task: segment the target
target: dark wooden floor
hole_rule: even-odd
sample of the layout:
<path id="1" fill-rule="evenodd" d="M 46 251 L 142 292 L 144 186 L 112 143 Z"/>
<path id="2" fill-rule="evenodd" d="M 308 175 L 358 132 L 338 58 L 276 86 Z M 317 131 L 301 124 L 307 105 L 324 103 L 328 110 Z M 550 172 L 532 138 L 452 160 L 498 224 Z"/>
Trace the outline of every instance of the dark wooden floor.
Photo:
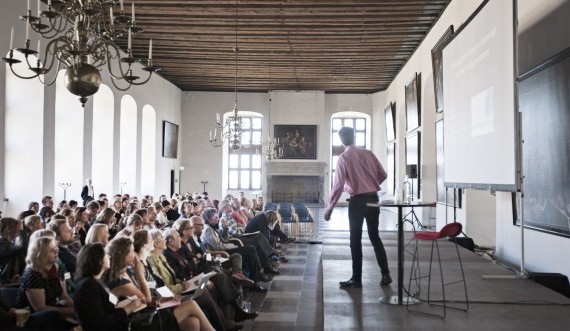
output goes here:
<path id="1" fill-rule="evenodd" d="M 276 276 L 272 282 L 265 284 L 271 289 L 266 294 L 252 293 L 248 298 L 260 315 L 255 321 L 246 323 L 244 330 L 470 330 L 566 330 L 570 324 L 570 299 L 550 290 L 527 279 L 497 280 L 482 279 L 482 275 L 513 275 L 513 272 L 502 266 L 495 264 L 479 255 L 461 248 L 460 252 L 465 270 L 470 304 L 468 312 L 448 309 L 446 319 L 407 312 L 406 307 L 387 305 L 379 302 L 379 297 L 397 294 L 396 281 L 389 287 L 379 287 L 380 271 L 376 263 L 373 250 L 365 233 L 363 239 L 364 256 L 363 289 L 339 289 L 338 282 L 351 277 L 347 208 L 336 208 L 331 222 L 320 221 L 315 224 L 313 231 L 305 231 L 306 235 L 301 238 L 306 243 L 294 243 L 284 246 L 289 262 L 280 265 L 281 275 Z M 397 257 L 396 216 L 388 211 L 382 211 L 380 229 L 394 280 L 397 273 Z M 443 270 L 447 281 L 461 276 L 455 248 L 451 242 L 440 242 Z M 447 299 L 460 306 L 464 300 L 461 283 L 446 288 Z M 421 272 L 428 271 L 430 246 L 422 244 L 420 248 Z M 412 309 L 430 313 L 441 313 L 441 309 L 422 303 Z M 412 260 L 406 256 L 405 271 L 406 285 Z M 434 286 L 435 299 L 441 298 L 441 287 Z M 313 208 L 316 217 L 322 219 L 322 209 Z M 422 296 L 425 292 L 426 284 L 422 283 Z M 411 232 L 406 232 L 406 238 L 411 238 Z"/>

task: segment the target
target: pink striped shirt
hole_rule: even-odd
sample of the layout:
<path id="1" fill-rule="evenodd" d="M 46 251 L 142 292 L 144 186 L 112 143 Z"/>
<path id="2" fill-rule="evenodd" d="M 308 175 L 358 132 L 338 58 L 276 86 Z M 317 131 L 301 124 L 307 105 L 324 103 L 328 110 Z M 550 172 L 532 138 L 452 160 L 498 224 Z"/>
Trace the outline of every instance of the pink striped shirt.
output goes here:
<path id="1" fill-rule="evenodd" d="M 339 157 L 337 164 L 335 175 L 334 184 L 331 190 L 327 210 L 332 210 L 338 201 L 343 191 L 343 189 L 352 196 L 365 193 L 376 192 L 380 189 L 380 185 L 387 179 L 387 174 L 377 158 L 371 151 L 351 145 L 348 145 Z"/>

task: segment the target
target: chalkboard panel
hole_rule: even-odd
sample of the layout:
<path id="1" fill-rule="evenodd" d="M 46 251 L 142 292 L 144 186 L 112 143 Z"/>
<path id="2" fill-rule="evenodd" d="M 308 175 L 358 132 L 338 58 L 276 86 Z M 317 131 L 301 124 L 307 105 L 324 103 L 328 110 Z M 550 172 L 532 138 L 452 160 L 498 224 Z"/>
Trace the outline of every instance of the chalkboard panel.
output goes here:
<path id="1" fill-rule="evenodd" d="M 525 226 L 570 237 L 570 47 L 523 76 L 519 88 L 519 101 L 522 114 L 522 134 L 524 143 L 522 145 L 522 166 L 524 178 L 523 185 L 524 198 L 523 205 Z"/>

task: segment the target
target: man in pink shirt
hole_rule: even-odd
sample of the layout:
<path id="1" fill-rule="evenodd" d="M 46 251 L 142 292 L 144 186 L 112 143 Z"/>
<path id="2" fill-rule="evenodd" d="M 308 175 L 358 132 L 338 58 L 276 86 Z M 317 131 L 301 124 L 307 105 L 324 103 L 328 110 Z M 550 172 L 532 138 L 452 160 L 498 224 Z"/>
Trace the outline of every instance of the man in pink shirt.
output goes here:
<path id="1" fill-rule="evenodd" d="M 376 258 L 382 274 L 380 286 L 389 285 L 392 281 L 389 271 L 386 252 L 379 236 L 379 208 L 367 207 L 367 203 L 375 203 L 379 201 L 377 191 L 388 176 L 377 158 L 372 152 L 354 145 L 355 139 L 354 129 L 349 127 L 342 127 L 338 133 L 341 141 L 346 148 L 344 152 L 339 156 L 334 183 L 331 192 L 328 205 L 324 213 L 324 219 L 329 221 L 333 209 L 341 195 L 343 190 L 350 194 L 349 207 L 348 211 L 349 215 L 350 243 L 352 259 L 352 276 L 350 280 L 340 282 L 340 287 L 347 287 L 358 288 L 362 287 L 362 231 L 364 218 L 366 218 L 369 238 L 374 248 Z"/>

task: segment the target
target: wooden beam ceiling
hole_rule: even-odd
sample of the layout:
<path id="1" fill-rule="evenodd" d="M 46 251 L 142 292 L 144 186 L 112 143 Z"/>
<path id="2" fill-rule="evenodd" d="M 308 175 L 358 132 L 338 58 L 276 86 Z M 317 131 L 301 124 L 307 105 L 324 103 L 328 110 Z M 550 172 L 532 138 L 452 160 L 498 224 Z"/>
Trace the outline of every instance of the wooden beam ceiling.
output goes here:
<path id="1" fill-rule="evenodd" d="M 133 39 L 133 52 L 137 58 L 147 58 L 149 38 L 153 39 L 153 63 L 163 68 L 159 74 L 185 91 L 205 90 L 212 91 L 233 91 L 236 84 L 236 57 L 234 51 L 237 26 L 237 87 L 239 91 L 292 90 L 321 90 L 327 92 L 370 93 L 385 89 L 414 51 L 451 0 L 312 0 L 258 0 L 252 1 L 238 0 L 236 17 L 236 1 L 148 0 L 135 0 L 137 25 L 146 31 Z M 130 7 L 131 0 L 125 0 L 126 9 Z M 118 42 L 124 48 L 125 40 Z"/>

